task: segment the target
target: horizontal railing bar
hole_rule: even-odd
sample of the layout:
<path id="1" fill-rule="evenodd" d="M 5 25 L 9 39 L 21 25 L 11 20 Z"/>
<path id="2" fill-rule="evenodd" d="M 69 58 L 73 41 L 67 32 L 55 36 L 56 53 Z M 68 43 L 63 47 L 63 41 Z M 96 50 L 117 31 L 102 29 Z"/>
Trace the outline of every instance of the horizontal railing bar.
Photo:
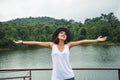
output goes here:
<path id="1" fill-rule="evenodd" d="M 120 68 L 73 68 L 73 70 L 120 70 Z"/>
<path id="2" fill-rule="evenodd" d="M 12 73 L 23 72 L 27 72 L 29 70 L 25 71 L 14 71 L 16 70 L 12 71 L 7 70 L 9 71 L 1 71 L 0 69 L 0 73 Z"/>
<path id="3" fill-rule="evenodd" d="M 5 78 L 0 78 L 0 80 L 12 79 L 21 78 L 26 79 L 24 78 L 29 78 L 31 80 L 31 71 L 41 71 L 48 70 L 52 70 L 52 68 L 40 68 L 38 69 L 0 69 L 0 72 L 11 72 L 11 71 L 15 72 L 16 70 L 16 72 L 21 71 L 29 71 L 30 72 L 30 76 L 25 76 L 15 77 L 11 77 L 7 78 L 9 77 Z M 118 80 L 120 80 L 120 68 L 71 68 L 74 70 L 118 70 Z"/>
<path id="4" fill-rule="evenodd" d="M 0 73 L 2 71 L 31 71 L 42 70 L 40 71 L 45 70 L 52 70 L 52 68 L 40 68 L 36 69 L 0 69 Z M 74 70 L 120 70 L 120 68 L 71 68 Z"/>
<path id="5" fill-rule="evenodd" d="M 4 78 L 0 78 L 0 80 L 11 79 L 22 78 L 30 78 L 30 76 L 22 76 L 20 77 L 14 77 Z"/>
<path id="6" fill-rule="evenodd" d="M 52 68 L 41 68 L 39 69 L 0 69 L 0 71 L 28 71 L 41 70 L 52 70 Z"/>

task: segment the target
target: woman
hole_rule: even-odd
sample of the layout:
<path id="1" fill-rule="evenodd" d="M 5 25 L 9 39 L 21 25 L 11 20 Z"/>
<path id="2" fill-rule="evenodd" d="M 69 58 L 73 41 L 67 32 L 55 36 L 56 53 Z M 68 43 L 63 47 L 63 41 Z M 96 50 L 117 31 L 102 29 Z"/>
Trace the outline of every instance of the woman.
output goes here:
<path id="1" fill-rule="evenodd" d="M 51 49 L 52 51 L 52 55 L 51 53 L 52 57 L 53 67 L 52 76 L 52 80 L 75 80 L 74 78 L 74 74 L 72 70 L 72 68 L 69 61 L 69 53 L 70 55 L 69 49 L 75 46 L 78 46 L 79 45 L 88 43 L 101 42 L 105 41 L 107 38 L 108 37 L 101 37 L 101 36 L 94 40 L 82 40 L 78 41 L 70 42 L 71 38 L 71 35 L 69 30 L 65 28 L 58 28 L 54 33 L 52 37 L 52 42 L 45 42 L 29 41 L 24 41 L 18 40 L 20 41 L 14 41 L 14 43 L 19 44 L 34 45 L 36 45 L 46 47 Z"/>

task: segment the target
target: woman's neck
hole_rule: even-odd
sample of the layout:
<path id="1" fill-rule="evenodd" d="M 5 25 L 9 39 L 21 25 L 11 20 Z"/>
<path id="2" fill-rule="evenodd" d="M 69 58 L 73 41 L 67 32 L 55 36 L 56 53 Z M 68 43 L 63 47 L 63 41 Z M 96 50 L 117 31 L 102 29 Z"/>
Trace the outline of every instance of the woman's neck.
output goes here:
<path id="1" fill-rule="evenodd" d="M 64 46 L 64 41 L 63 40 L 59 40 L 58 46 Z"/>
<path id="2" fill-rule="evenodd" d="M 62 52 L 64 49 L 64 41 L 62 41 L 60 40 L 57 46 L 60 52 Z"/>

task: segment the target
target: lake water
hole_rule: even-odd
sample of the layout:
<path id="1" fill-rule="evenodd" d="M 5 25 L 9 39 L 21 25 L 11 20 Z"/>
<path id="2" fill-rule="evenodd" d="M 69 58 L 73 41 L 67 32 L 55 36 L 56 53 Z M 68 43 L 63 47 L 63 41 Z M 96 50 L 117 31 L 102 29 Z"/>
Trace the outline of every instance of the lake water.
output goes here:
<path id="1" fill-rule="evenodd" d="M 72 67 L 88 68 L 93 67 L 112 67 L 119 68 L 120 66 L 120 46 L 79 46 L 72 48 L 70 51 L 70 60 Z M 50 68 L 52 67 L 51 50 L 46 48 L 39 48 L 41 49 L 23 50 L 5 51 L 1 51 L 0 54 L 0 69 L 8 69 L 25 68 Z M 94 70 L 82 70 L 78 71 L 74 71 L 76 80 L 118 80 L 118 76 L 117 71 L 107 70 L 98 70 L 100 71 Z M 51 80 L 51 71 L 33 71 L 32 74 L 33 80 Z M 15 73 L 0 73 L 0 77 L 11 75 L 17 74 Z M 16 73 L 19 74 L 21 73 Z"/>

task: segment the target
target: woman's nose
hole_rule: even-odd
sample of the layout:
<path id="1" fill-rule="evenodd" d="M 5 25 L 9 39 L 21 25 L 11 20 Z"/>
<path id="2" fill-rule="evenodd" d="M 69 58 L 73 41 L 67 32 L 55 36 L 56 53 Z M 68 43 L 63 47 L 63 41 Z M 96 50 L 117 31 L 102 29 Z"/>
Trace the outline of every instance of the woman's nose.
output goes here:
<path id="1" fill-rule="evenodd" d="M 67 33 L 63 32 L 64 35 Z"/>

